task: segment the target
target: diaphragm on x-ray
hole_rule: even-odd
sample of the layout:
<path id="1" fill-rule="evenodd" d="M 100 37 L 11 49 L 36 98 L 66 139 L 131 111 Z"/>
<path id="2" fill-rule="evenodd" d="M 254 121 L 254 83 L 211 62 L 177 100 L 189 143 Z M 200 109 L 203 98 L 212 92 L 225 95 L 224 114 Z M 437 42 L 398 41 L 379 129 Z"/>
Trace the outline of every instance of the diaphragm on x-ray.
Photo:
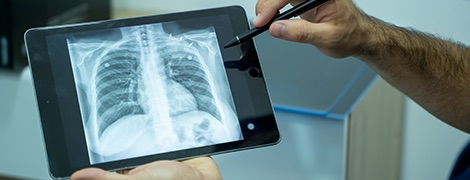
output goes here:
<path id="1" fill-rule="evenodd" d="M 67 35 L 67 40 L 83 123 L 88 150 L 91 164 L 113 161 L 127 158 L 136 157 L 240 140 L 243 139 L 233 100 L 224 67 L 214 27 L 210 26 L 200 29 L 180 30 L 177 23 L 157 24 L 134 26 Z"/>

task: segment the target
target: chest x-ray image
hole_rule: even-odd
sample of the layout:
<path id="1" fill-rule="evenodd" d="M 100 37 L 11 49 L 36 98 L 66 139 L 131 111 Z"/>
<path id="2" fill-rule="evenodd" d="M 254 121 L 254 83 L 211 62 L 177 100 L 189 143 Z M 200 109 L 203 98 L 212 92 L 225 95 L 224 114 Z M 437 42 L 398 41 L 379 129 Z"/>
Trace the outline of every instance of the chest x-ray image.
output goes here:
<path id="1" fill-rule="evenodd" d="M 91 164 L 106 162 L 147 155 L 240 140 L 243 138 L 218 44 L 214 26 L 182 30 L 177 23 L 159 23 L 155 24 L 119 28 L 67 35 L 67 42 L 81 111 L 87 146 Z"/>

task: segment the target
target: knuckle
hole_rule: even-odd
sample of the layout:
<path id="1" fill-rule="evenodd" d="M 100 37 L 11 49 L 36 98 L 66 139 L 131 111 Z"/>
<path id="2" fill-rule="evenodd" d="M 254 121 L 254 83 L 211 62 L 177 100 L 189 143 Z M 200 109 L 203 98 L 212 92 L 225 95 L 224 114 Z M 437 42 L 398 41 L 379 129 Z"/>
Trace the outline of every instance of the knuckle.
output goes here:
<path id="1" fill-rule="evenodd" d="M 295 26 L 292 27 L 292 34 L 291 38 L 295 41 L 300 42 L 309 43 L 314 39 L 312 31 L 305 23 L 297 22 Z"/>

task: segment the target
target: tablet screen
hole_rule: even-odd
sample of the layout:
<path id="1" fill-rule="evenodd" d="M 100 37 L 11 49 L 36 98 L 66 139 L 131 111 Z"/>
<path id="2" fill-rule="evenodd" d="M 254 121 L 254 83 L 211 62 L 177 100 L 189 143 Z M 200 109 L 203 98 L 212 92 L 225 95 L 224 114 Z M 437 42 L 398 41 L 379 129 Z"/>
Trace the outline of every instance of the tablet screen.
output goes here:
<path id="1" fill-rule="evenodd" d="M 110 170 L 122 169 L 161 159 L 182 159 L 197 156 L 213 154 L 272 144 L 278 142 L 279 136 L 258 58 L 252 41 L 226 50 L 220 47 L 237 34 L 248 29 L 245 12 L 238 6 L 188 12 L 56 27 L 38 28 L 29 30 L 25 37 L 33 75 L 52 177 L 68 177 L 73 171 L 86 167 L 94 166 Z"/>
<path id="2" fill-rule="evenodd" d="M 186 29 L 183 33 L 176 22 L 168 22 L 110 29 L 80 33 L 67 34 L 66 38 L 84 127 L 91 164 L 122 159 L 240 140 L 242 136 L 235 110 L 214 27 L 210 26 L 203 29 Z M 189 23 L 201 24 L 198 19 L 191 19 Z"/>

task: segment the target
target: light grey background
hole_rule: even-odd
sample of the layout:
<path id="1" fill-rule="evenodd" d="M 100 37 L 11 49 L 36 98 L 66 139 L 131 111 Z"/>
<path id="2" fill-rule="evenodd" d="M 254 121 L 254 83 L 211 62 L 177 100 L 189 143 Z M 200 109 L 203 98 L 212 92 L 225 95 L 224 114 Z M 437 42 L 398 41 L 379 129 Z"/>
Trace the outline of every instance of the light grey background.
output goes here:
<path id="1" fill-rule="evenodd" d="M 215 156 L 225 179 L 342 179 L 344 146 L 344 122 L 276 111 L 283 138 L 282 142 L 276 146 Z M 0 174 L 28 177 L 35 179 L 48 179 L 44 150 L 35 98 L 32 87 L 29 68 L 20 73 L 0 72 Z M 468 135 L 452 128 L 442 123 L 408 99 L 405 105 L 405 125 L 402 164 L 402 179 L 408 180 L 421 179 L 446 179 L 457 154 L 468 139 Z M 464 0 L 441 1 L 437 0 L 417 0 L 413 1 L 401 0 L 394 1 L 376 0 L 357 0 L 358 4 L 367 12 L 380 18 L 398 25 L 412 27 L 470 44 L 470 23 L 467 19 L 470 15 L 470 1 Z M 141 15 L 235 4 L 241 5 L 247 9 L 250 18 L 254 17 L 254 8 L 255 0 L 243 0 L 230 2 L 214 0 L 195 1 L 187 0 L 178 1 L 176 6 L 171 1 L 155 0 L 142 0 L 138 2 L 129 0 L 114 0 L 114 8 L 123 11 L 139 11 Z M 275 83 L 276 80 L 267 75 L 268 85 Z M 262 59 L 263 66 L 268 66 L 269 60 Z M 293 49 L 285 49 L 286 52 L 296 51 Z M 285 95 L 289 96 L 290 92 L 285 90 Z M 298 63 L 298 69 L 304 66 Z M 265 72 L 269 75 L 269 67 Z M 288 79 L 293 82 L 297 79 Z"/>

